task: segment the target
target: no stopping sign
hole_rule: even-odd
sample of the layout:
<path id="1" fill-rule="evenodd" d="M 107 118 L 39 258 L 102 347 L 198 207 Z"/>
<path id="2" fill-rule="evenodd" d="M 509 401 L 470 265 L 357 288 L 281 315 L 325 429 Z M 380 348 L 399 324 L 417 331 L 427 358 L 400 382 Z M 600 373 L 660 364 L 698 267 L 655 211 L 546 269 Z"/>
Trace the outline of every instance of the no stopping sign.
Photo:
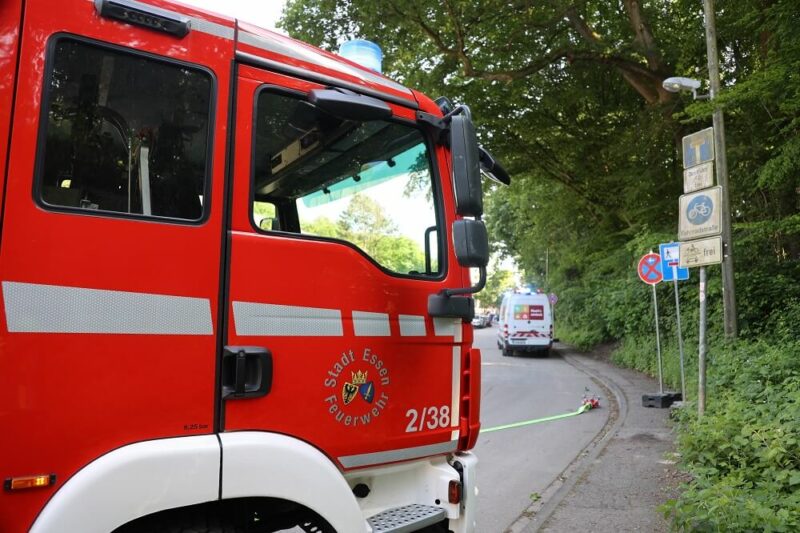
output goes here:
<path id="1" fill-rule="evenodd" d="M 641 258 L 638 264 L 637 272 L 641 280 L 647 284 L 651 285 L 655 285 L 663 280 L 663 275 L 661 265 L 661 255 L 654 253 L 648 253 Z"/>

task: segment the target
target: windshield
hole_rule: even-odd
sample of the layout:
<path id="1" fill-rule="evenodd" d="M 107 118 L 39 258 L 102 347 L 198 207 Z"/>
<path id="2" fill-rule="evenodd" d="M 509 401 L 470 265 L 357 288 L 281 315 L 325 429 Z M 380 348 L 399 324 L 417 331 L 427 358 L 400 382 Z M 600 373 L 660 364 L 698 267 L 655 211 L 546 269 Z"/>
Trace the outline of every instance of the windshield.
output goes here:
<path id="1" fill-rule="evenodd" d="M 338 239 L 354 245 L 385 269 L 402 274 L 431 275 L 439 272 L 437 219 L 429 152 L 422 133 L 414 127 L 399 122 L 381 121 L 357 122 L 340 120 L 320 112 L 299 98 L 264 90 L 258 96 L 256 118 L 254 176 L 255 197 L 254 220 L 260 229 L 295 233 Z"/>

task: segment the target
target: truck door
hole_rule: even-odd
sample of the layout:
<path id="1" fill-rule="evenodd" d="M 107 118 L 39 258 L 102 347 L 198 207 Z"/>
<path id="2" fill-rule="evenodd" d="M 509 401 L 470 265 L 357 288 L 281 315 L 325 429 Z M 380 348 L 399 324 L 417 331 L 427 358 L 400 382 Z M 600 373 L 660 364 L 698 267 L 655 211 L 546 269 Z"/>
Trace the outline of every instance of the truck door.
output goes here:
<path id="1" fill-rule="evenodd" d="M 252 366 L 266 348 L 271 382 L 266 390 L 256 391 L 259 380 L 252 380 L 254 390 L 235 392 L 235 372 L 225 380 L 224 431 L 254 430 L 278 432 L 312 444 L 345 469 L 410 459 L 456 450 L 458 435 L 458 398 L 462 343 L 460 320 L 433 320 L 427 313 L 427 297 L 462 277 L 453 257 L 445 252 L 446 204 L 438 165 L 443 162 L 443 152 L 415 122 L 413 109 L 393 104 L 391 120 L 372 121 L 342 120 L 319 111 L 308 103 L 308 93 L 322 85 L 257 68 L 255 64 L 239 66 L 236 99 L 237 125 L 229 273 L 228 368 L 233 369 L 236 355 L 251 351 Z"/>
<path id="2" fill-rule="evenodd" d="M 110 451 L 130 443 L 159 438 L 213 433 L 225 146 L 225 130 L 233 30 L 220 20 L 180 37 L 100 17 L 93 1 L 63 0 L 56 8 L 48 2 L 28 2 L 25 12 L 0 251 L 0 275 L 3 304 L 0 308 L 0 424 L 11 431 L 0 443 L 0 472 L 5 476 L 54 473 L 56 487 L 0 495 L 0 530 L 12 517 L 19 530 L 26 529 L 46 500 L 81 467 Z"/>

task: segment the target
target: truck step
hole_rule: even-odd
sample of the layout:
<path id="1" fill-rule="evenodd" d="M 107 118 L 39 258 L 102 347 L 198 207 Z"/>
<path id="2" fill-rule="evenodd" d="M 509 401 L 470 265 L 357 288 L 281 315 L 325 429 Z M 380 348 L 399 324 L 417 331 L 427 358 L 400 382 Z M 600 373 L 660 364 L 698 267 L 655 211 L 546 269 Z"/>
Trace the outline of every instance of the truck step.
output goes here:
<path id="1" fill-rule="evenodd" d="M 373 533 L 409 533 L 417 531 L 423 528 L 437 523 L 444 519 L 446 515 L 445 510 L 439 507 L 419 504 L 412 504 L 399 507 L 388 509 L 378 514 L 368 518 L 368 522 L 373 529 Z"/>

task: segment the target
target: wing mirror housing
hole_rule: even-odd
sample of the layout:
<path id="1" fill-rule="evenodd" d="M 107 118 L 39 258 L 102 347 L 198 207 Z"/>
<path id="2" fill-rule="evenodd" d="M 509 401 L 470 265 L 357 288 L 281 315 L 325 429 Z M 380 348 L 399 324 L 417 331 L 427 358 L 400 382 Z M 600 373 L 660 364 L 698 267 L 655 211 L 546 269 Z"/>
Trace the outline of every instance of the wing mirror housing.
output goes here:
<path id="1" fill-rule="evenodd" d="M 392 110 L 386 102 L 375 98 L 337 87 L 336 89 L 315 89 L 309 92 L 308 101 L 317 108 L 341 120 L 364 121 L 383 120 L 391 118 Z"/>
<path id="2" fill-rule="evenodd" d="M 450 144 L 453 173 L 453 178 L 456 200 L 456 211 L 458 215 L 472 217 L 480 217 L 483 213 L 483 204 L 480 169 L 480 156 L 477 138 L 468 108 L 464 107 L 462 113 L 452 115 L 450 119 Z"/>

